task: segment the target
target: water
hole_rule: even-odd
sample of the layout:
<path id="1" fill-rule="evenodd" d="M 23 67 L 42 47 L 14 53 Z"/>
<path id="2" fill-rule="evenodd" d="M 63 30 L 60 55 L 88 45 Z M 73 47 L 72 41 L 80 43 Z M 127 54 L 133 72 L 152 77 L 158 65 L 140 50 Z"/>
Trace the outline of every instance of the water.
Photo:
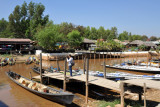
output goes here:
<path id="1" fill-rule="evenodd" d="M 48 107 L 52 106 L 57 107 L 63 107 L 63 105 L 47 100 L 36 95 L 31 93 L 28 91 L 20 87 L 10 80 L 5 74 L 6 71 L 10 70 L 15 72 L 25 77 L 30 78 L 30 76 L 29 72 L 33 73 L 32 74 L 32 76 L 36 76 L 37 74 L 34 73 L 30 68 L 34 66 L 34 64 L 29 65 L 21 64 L 16 64 L 12 66 L 10 66 L 0 67 L 0 107 L 6 106 L 17 107 L 42 107 L 46 106 Z M 124 59 L 116 59 L 112 58 L 114 59 L 90 59 L 89 62 L 89 70 L 96 71 L 103 71 L 103 66 L 101 66 L 105 60 L 106 64 L 112 64 L 121 63 L 124 61 L 128 61 L 128 60 L 132 61 L 132 58 Z M 47 68 L 48 67 L 50 66 L 57 67 L 57 62 L 55 61 L 43 61 L 43 67 Z M 75 65 L 73 68 L 73 69 L 77 69 L 78 68 L 83 69 L 83 60 L 75 60 Z M 80 95 L 76 94 L 80 97 L 79 99 L 75 99 L 74 102 L 82 103 L 80 102 L 84 100 L 84 95 Z M 64 66 L 64 61 L 59 61 L 59 65 L 62 70 L 63 70 Z M 118 70 L 109 69 L 107 68 L 106 72 L 114 72 Z M 146 60 L 146 58 L 144 58 L 137 58 Z M 134 73 L 136 72 L 133 72 L 128 71 L 126 72 Z M 141 73 L 135 73 L 138 74 L 143 74 Z"/>

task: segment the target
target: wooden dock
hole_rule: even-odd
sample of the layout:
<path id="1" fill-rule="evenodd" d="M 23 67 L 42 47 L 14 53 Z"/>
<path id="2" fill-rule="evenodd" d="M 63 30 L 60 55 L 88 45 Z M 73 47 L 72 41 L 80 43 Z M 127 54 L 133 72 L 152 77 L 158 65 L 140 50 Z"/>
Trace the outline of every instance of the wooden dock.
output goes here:
<path id="1" fill-rule="evenodd" d="M 110 89 L 117 91 L 120 91 L 120 88 L 119 87 L 120 83 L 107 79 L 102 78 L 93 76 L 89 76 L 89 82 L 88 80 L 89 84 L 91 84 L 99 86 Z M 60 80 L 64 80 L 64 74 L 60 73 L 50 73 L 46 74 L 43 74 L 43 77 L 47 77 Z M 71 77 L 68 77 L 69 80 L 73 79 L 71 80 L 76 80 L 84 82 L 86 81 L 86 75 L 84 74 L 80 75 Z M 39 79 L 40 79 L 40 76 L 36 76 L 32 78 Z"/>

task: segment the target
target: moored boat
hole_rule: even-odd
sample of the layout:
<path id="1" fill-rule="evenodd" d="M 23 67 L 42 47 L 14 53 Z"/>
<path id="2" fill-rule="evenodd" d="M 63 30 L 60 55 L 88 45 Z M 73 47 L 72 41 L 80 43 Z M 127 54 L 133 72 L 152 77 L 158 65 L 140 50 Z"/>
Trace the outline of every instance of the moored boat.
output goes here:
<path id="1" fill-rule="evenodd" d="M 15 64 L 15 59 L 11 58 L 9 61 L 9 65 L 11 65 L 11 66 Z"/>
<path id="2" fill-rule="evenodd" d="M 160 68 L 153 67 L 147 66 L 149 67 L 145 66 L 131 65 L 124 65 L 116 64 L 118 65 L 109 66 L 111 65 L 106 65 L 107 68 L 119 69 L 122 70 L 133 71 L 147 73 L 160 74 Z"/>
<path id="3" fill-rule="evenodd" d="M 26 63 L 27 65 L 32 63 L 33 61 L 32 57 L 30 57 L 25 61 L 25 65 Z"/>
<path id="4" fill-rule="evenodd" d="M 40 62 L 37 57 L 33 56 L 32 58 L 34 63 L 36 64 L 40 64 L 38 63 Z"/>
<path id="5" fill-rule="evenodd" d="M 10 72 L 6 72 L 6 75 L 14 82 L 25 89 L 37 95 L 47 99 L 53 101 L 63 104 L 71 104 L 73 100 L 74 96 L 74 94 L 68 92 L 64 92 L 61 90 L 57 90 L 53 88 L 47 86 L 34 81 L 24 77 L 14 72 L 8 71 Z"/>
<path id="6" fill-rule="evenodd" d="M 9 62 L 9 58 L 6 58 L 0 62 L 0 66 L 6 66 Z"/>

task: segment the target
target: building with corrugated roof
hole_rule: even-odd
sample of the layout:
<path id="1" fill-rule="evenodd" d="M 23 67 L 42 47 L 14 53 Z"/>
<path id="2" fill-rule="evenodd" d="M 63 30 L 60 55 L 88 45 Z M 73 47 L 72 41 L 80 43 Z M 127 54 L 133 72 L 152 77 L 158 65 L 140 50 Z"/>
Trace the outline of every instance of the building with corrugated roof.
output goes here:
<path id="1" fill-rule="evenodd" d="M 30 51 L 30 47 L 32 42 L 30 39 L 26 39 L 14 38 L 0 38 L 0 53 L 12 53 L 10 52 L 15 53 L 17 52 L 18 53 L 26 53 Z"/>

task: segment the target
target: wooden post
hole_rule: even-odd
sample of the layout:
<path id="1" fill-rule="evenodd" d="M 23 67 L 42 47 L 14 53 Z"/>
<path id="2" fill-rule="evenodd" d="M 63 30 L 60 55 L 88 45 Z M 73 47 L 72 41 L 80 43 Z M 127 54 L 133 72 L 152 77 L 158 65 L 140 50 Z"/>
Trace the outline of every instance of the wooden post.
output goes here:
<path id="1" fill-rule="evenodd" d="M 120 84 L 121 94 L 120 92 L 121 96 L 121 107 L 124 107 L 124 83 L 122 81 Z"/>
<path id="2" fill-rule="evenodd" d="M 144 89 L 143 87 L 144 91 L 144 107 L 146 107 L 146 83 L 144 83 Z"/>
<path id="3" fill-rule="evenodd" d="M 78 61 L 79 59 L 79 54 L 78 56 Z"/>
<path id="4" fill-rule="evenodd" d="M 30 78 L 32 81 L 32 75 L 30 71 Z"/>
<path id="5" fill-rule="evenodd" d="M 87 57 L 86 61 L 87 59 L 87 64 L 86 77 L 86 104 L 88 104 L 88 76 L 89 72 L 88 74 L 89 70 L 89 61 Z"/>
<path id="6" fill-rule="evenodd" d="M 59 60 L 58 59 L 56 60 L 57 64 L 57 71 L 61 71 L 59 69 Z"/>
<path id="7" fill-rule="evenodd" d="M 94 53 L 94 60 L 96 57 L 96 53 Z"/>
<path id="8" fill-rule="evenodd" d="M 149 57 L 149 53 L 147 53 L 147 66 L 148 68 Z"/>
<path id="9" fill-rule="evenodd" d="M 99 60 L 100 58 L 100 51 L 99 53 Z"/>
<path id="10" fill-rule="evenodd" d="M 64 77 L 63 86 L 63 90 L 66 91 L 66 69 L 67 65 L 66 67 L 67 63 L 66 59 L 65 58 L 64 65 Z"/>
<path id="11" fill-rule="evenodd" d="M 103 53 L 103 60 L 104 58 L 104 51 Z"/>
<path id="12" fill-rule="evenodd" d="M 110 58 L 111 60 L 111 56 L 112 56 L 110 51 Z"/>
<path id="13" fill-rule="evenodd" d="M 90 52 L 90 58 L 91 60 L 91 55 L 92 55 Z"/>
<path id="14" fill-rule="evenodd" d="M 42 53 L 40 53 L 40 82 L 43 83 L 42 72 Z"/>
<path id="15" fill-rule="evenodd" d="M 103 65 L 104 67 L 104 77 L 106 80 L 106 67 L 105 60 Z"/>
<path id="16" fill-rule="evenodd" d="M 82 53 L 82 60 L 84 56 L 83 55 Z"/>
<path id="17" fill-rule="evenodd" d="M 86 63 L 85 65 L 86 61 L 86 57 L 84 57 L 83 62 L 83 74 L 85 74 L 85 67 Z"/>

